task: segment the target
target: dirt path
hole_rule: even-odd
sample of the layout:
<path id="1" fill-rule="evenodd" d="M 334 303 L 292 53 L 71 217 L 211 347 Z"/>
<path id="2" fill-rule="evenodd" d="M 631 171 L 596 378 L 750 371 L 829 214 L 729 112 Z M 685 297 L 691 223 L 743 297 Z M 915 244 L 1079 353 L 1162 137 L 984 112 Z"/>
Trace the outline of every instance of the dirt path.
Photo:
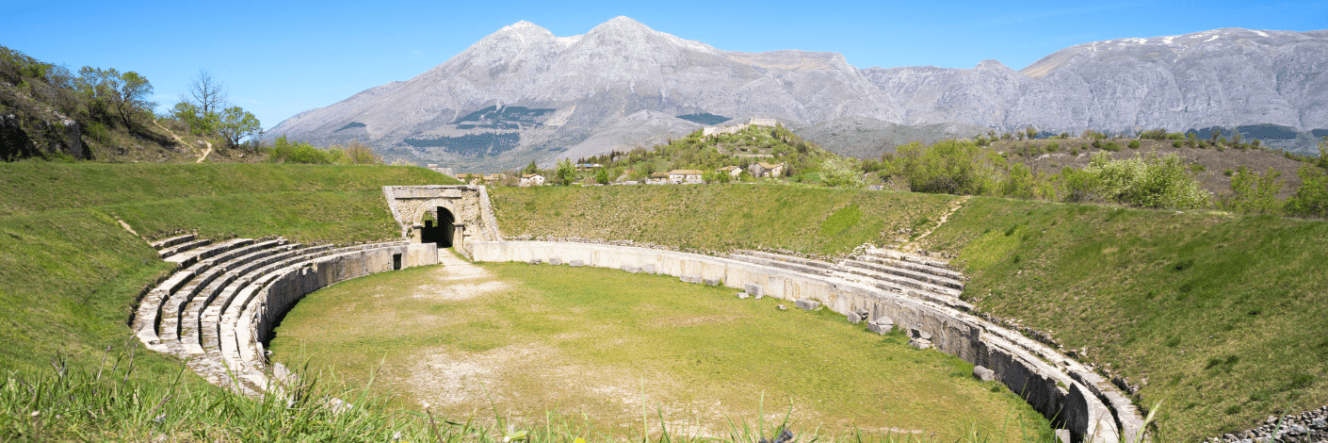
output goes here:
<path id="1" fill-rule="evenodd" d="M 962 196 L 951 203 L 949 208 L 939 219 L 936 224 L 911 241 L 901 246 L 900 250 L 904 252 L 912 252 L 916 250 L 920 241 L 929 235 L 944 224 L 948 219 L 952 215 L 960 209 L 972 196 Z"/>
<path id="2" fill-rule="evenodd" d="M 184 140 L 172 131 L 159 123 L 160 122 L 153 118 L 153 123 L 173 137 L 178 143 L 187 147 L 191 147 Z M 202 163 L 212 151 L 212 146 L 210 142 L 203 141 L 207 147 L 203 154 L 196 160 L 196 163 Z"/>

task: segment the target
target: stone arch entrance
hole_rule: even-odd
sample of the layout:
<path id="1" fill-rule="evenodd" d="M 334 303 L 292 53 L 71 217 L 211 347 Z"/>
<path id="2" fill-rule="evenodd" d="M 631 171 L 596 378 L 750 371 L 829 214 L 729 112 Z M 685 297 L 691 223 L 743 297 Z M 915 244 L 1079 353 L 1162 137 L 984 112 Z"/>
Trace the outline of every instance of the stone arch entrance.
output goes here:
<path id="1" fill-rule="evenodd" d="M 448 248 L 452 247 L 456 228 L 456 219 L 452 212 L 445 207 L 439 206 L 429 211 L 423 211 L 422 218 L 421 239 L 421 243 L 436 243 L 438 248 Z"/>

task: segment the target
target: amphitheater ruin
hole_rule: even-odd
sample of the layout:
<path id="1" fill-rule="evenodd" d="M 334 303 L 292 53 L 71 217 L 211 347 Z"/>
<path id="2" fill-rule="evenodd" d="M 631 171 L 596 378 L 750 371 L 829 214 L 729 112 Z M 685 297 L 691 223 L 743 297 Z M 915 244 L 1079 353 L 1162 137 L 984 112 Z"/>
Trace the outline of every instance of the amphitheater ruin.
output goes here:
<path id="1" fill-rule="evenodd" d="M 339 246 L 293 244 L 281 238 L 227 240 L 214 243 L 187 233 L 153 242 L 163 259 L 177 265 L 176 273 L 146 289 L 131 324 L 135 333 L 147 348 L 186 359 L 188 367 L 210 382 L 249 395 L 282 391 L 293 375 L 279 363 L 269 363 L 264 345 L 271 337 L 277 320 L 307 294 L 340 281 L 381 272 L 436 264 L 447 246 L 475 262 L 513 262 L 610 268 L 628 272 L 675 276 L 686 282 L 735 288 L 757 297 L 776 297 L 806 309 L 830 309 L 853 322 L 868 321 L 873 331 L 884 332 L 896 327 L 907 330 L 916 348 L 934 348 L 977 366 L 973 375 L 1001 382 L 1051 420 L 1063 440 L 1102 443 L 1141 441 L 1145 422 L 1128 397 L 1099 373 L 1044 344 L 973 315 L 971 305 L 959 299 L 965 277 L 945 261 L 872 247 L 834 263 L 755 251 L 738 251 L 725 257 L 597 243 L 504 240 L 483 186 L 384 187 L 384 196 L 402 231 L 400 241 Z M 426 225 L 430 217 L 445 226 Z"/>

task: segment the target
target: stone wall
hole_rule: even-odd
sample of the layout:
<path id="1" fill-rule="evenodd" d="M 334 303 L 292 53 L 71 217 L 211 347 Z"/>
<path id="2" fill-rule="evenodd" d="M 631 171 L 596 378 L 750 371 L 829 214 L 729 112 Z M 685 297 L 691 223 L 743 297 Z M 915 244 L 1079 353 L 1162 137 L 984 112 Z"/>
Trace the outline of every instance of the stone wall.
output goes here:
<path id="1" fill-rule="evenodd" d="M 401 238 L 419 242 L 418 231 L 423 225 L 422 219 L 426 213 L 434 212 L 438 208 L 443 208 L 452 213 L 454 222 L 458 227 L 455 232 L 453 244 L 454 249 L 469 257 L 469 243 L 475 241 L 500 240 L 501 234 L 487 196 L 487 191 L 483 186 L 473 185 L 432 185 L 430 186 L 383 186 L 384 194 L 391 212 L 401 228 Z M 438 216 L 434 213 L 434 220 L 440 220 Z"/>
<path id="2" fill-rule="evenodd" d="M 990 368 L 998 380 L 1023 397 L 1037 410 L 1071 433 L 1075 441 L 1108 442 L 1138 442 L 1144 422 L 1134 405 L 1102 376 L 1042 344 L 962 311 L 836 278 L 813 275 L 729 259 L 688 253 L 603 244 L 514 241 L 483 241 L 473 243 L 473 259 L 478 262 L 524 262 L 567 263 L 674 276 L 693 282 L 714 281 L 732 288 L 760 287 L 766 295 L 792 301 L 807 300 L 817 302 L 841 314 L 868 311 L 870 318 L 890 317 L 896 325 L 931 333 L 933 346 L 975 365 Z"/>

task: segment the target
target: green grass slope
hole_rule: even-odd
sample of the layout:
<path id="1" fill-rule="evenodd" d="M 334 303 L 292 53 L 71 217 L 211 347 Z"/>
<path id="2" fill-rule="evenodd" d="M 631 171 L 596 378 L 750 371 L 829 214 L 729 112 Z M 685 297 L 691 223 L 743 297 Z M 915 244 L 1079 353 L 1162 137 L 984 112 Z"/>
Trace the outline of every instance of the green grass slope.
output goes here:
<path id="1" fill-rule="evenodd" d="M 927 239 L 931 248 L 956 252 L 971 280 L 964 294 L 982 310 L 1049 332 L 1069 350 L 1079 353 L 1140 385 L 1139 403 L 1147 406 L 1163 400 L 1159 424 L 1165 440 L 1191 441 L 1253 426 L 1267 416 L 1316 408 L 1328 403 L 1328 320 L 1328 272 L 1328 223 L 1270 217 L 1237 217 L 1216 213 L 1183 213 L 975 198 Z"/>
<path id="2" fill-rule="evenodd" d="M 528 188 L 497 188 L 490 191 L 499 225 L 506 236 L 627 240 L 701 250 L 722 252 L 743 248 L 772 248 L 819 255 L 841 255 L 866 242 L 883 245 L 907 233 L 931 227 L 957 197 L 945 195 L 843 190 L 797 186 L 763 186 L 735 184 L 695 186 L 619 186 L 584 188 L 550 187 Z"/>
<path id="3" fill-rule="evenodd" d="M 359 241 L 391 239 L 399 232 L 384 202 L 381 189 L 383 185 L 434 184 L 450 182 L 448 178 L 421 168 L 375 167 L 325 167 L 282 165 L 183 165 L 0 163 L 0 285 L 0 366 L 0 371 L 44 368 L 55 355 L 67 355 L 76 361 L 95 361 L 107 345 L 124 346 L 129 338 L 127 321 L 140 290 L 170 269 L 144 241 L 122 229 L 114 217 L 120 217 L 143 235 L 153 237 L 182 229 L 196 229 L 206 238 L 281 235 L 296 241 Z"/>
<path id="4" fill-rule="evenodd" d="M 981 310 L 1050 333 L 1067 351 L 1140 385 L 1138 405 L 1151 406 L 1162 399 L 1159 428 L 1165 441 L 1191 441 L 1249 427 L 1270 415 L 1316 408 L 1328 402 L 1328 272 L 1328 222 L 1268 217 L 1241 217 L 1221 213 L 1161 211 L 975 197 L 919 245 L 925 249 L 953 254 L 971 278 L 963 295 Z M 901 229 L 931 226 L 954 196 L 835 190 L 774 186 L 689 186 L 495 190 L 491 195 L 505 235 L 630 239 L 671 246 L 717 251 L 762 246 L 826 255 L 839 255 L 864 242 L 887 244 Z"/>

